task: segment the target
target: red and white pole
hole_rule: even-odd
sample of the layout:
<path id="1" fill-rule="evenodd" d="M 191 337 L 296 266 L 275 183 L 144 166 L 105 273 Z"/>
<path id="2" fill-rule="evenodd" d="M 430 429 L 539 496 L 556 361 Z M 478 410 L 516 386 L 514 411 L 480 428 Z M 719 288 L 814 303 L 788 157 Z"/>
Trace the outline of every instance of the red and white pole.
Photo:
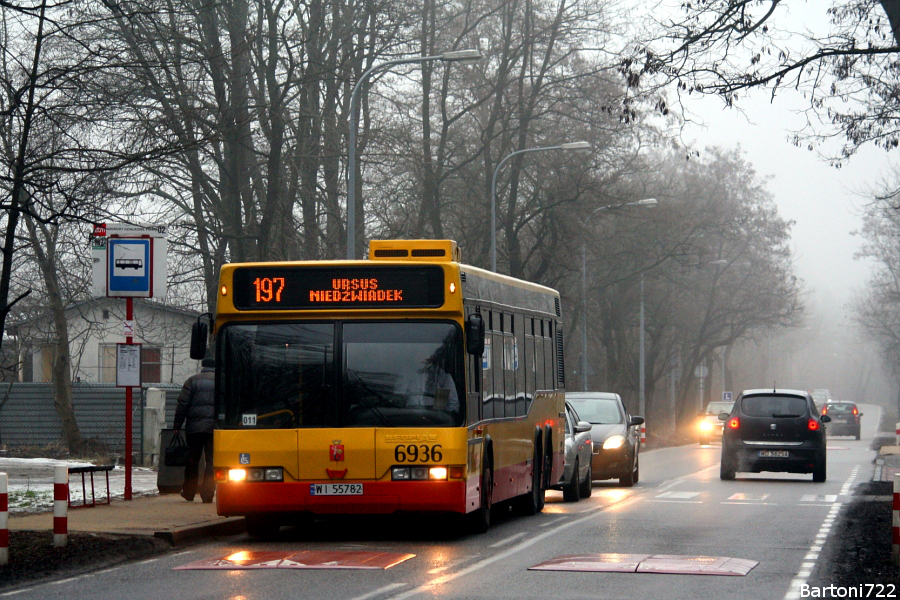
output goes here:
<path id="1" fill-rule="evenodd" d="M 9 560 L 9 541 L 8 518 L 8 477 L 6 473 L 0 473 L 0 565 L 7 565 Z"/>
<path id="2" fill-rule="evenodd" d="M 896 438 L 895 443 L 896 441 L 896 445 L 900 446 L 900 423 L 896 423 L 895 430 Z"/>
<path id="3" fill-rule="evenodd" d="M 69 493 L 68 486 L 68 466 L 54 466 L 54 500 L 53 523 L 53 547 L 66 547 L 68 534 L 67 514 Z"/>
<path id="4" fill-rule="evenodd" d="M 892 516 L 892 559 L 895 567 L 900 567 L 900 473 L 894 475 L 893 489 Z"/>
<path id="5" fill-rule="evenodd" d="M 642 445 L 646 443 L 646 428 L 645 424 L 641 424 L 640 429 L 640 441 Z"/>
<path id="6" fill-rule="evenodd" d="M 133 442 L 132 437 L 132 416 L 133 396 L 132 387 L 128 386 L 125 390 L 126 397 L 125 416 L 125 473 L 124 500 L 128 501 L 132 500 L 132 455 L 133 451 L 132 446 Z M 132 323 L 134 318 L 133 313 L 133 297 L 126 297 L 126 320 Z M 126 335 L 126 344 L 133 345 L 133 337 L 130 335 Z"/>

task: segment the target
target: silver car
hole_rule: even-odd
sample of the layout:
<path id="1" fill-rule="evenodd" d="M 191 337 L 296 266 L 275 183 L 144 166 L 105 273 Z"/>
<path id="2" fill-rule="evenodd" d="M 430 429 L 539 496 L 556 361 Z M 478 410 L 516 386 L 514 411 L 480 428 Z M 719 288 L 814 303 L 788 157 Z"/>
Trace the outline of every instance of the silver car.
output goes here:
<path id="1" fill-rule="evenodd" d="M 575 502 L 582 498 L 590 497 L 592 490 L 591 465 L 592 453 L 591 424 L 580 419 L 571 405 L 566 402 L 566 414 L 565 463 L 563 476 L 559 483 L 552 487 L 563 490 L 564 501 Z"/>

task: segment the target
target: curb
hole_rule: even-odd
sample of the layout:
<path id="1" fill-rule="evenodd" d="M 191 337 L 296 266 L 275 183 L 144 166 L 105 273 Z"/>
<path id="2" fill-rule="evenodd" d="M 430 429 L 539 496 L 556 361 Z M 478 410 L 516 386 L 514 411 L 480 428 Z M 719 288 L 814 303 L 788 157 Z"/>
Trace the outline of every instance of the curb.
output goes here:
<path id="1" fill-rule="evenodd" d="M 244 517 L 234 517 L 212 523 L 154 532 L 153 537 L 164 540 L 174 547 L 209 537 L 237 535 L 246 531 L 246 525 Z"/>

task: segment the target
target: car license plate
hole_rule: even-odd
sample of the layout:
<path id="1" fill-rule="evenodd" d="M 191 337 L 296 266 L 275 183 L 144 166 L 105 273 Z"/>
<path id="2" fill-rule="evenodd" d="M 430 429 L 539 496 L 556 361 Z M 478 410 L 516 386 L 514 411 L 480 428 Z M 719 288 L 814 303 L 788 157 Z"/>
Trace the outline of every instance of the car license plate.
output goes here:
<path id="1" fill-rule="evenodd" d="M 363 495 L 363 484 L 359 483 L 354 484 L 344 483 L 331 483 L 327 484 L 310 484 L 310 496 L 332 496 L 355 495 Z"/>
<path id="2" fill-rule="evenodd" d="M 789 458 L 789 452 L 782 450 L 763 450 L 759 452 L 759 458 Z"/>

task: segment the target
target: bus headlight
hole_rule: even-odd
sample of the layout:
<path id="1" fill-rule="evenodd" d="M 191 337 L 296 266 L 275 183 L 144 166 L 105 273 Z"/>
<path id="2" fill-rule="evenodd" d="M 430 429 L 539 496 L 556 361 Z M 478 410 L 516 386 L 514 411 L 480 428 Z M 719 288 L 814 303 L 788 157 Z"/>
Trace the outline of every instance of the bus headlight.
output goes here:
<path id="1" fill-rule="evenodd" d="M 283 481 L 283 468 L 265 468 L 265 481 Z"/>
<path id="2" fill-rule="evenodd" d="M 238 482 L 245 481 L 247 477 L 247 471 L 244 469 L 230 469 L 228 472 L 228 480 L 234 482 Z"/>
<path id="3" fill-rule="evenodd" d="M 446 480 L 447 478 L 448 472 L 446 467 L 431 467 L 429 470 L 429 479 L 434 480 Z"/>
<path id="4" fill-rule="evenodd" d="M 704 420 L 700 422 L 699 427 L 700 431 L 705 432 L 709 432 L 713 430 L 713 424 L 708 421 Z"/>

